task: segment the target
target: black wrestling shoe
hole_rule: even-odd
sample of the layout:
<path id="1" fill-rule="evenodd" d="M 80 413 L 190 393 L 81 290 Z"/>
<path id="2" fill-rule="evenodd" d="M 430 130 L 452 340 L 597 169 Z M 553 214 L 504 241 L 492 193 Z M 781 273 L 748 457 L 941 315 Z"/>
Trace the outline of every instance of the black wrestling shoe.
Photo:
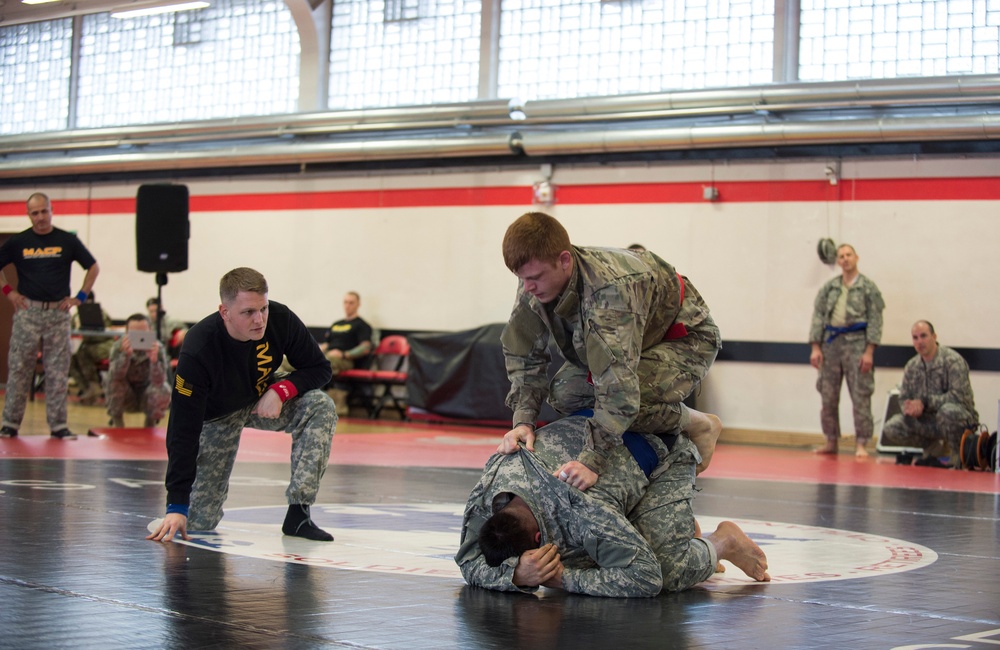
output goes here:
<path id="1" fill-rule="evenodd" d="M 282 532 L 286 535 L 299 537 L 314 541 L 330 542 L 334 541 L 333 536 L 315 525 L 310 516 L 309 506 L 299 504 L 289 505 L 289 509 L 282 527 Z"/>
<path id="2" fill-rule="evenodd" d="M 18 430 L 12 427 L 7 426 L 3 426 L 0 430 L 0 438 L 14 438 L 18 437 Z"/>
<path id="3" fill-rule="evenodd" d="M 51 438 L 62 440 L 77 440 L 77 435 L 72 433 L 67 429 L 62 429 L 57 431 L 53 431 L 51 434 Z"/>

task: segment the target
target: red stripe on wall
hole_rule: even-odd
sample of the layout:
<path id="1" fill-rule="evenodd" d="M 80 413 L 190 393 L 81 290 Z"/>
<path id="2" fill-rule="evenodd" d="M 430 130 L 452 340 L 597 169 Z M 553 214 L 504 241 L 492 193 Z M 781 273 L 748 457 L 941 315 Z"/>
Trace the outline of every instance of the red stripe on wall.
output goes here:
<path id="1" fill-rule="evenodd" d="M 61 199 L 53 201 L 53 210 L 55 215 L 64 214 L 78 215 L 135 213 L 136 198 L 130 198 L 96 199 Z M 27 218 L 26 197 L 24 201 L 0 202 L 0 216 L 18 216 Z"/>
<path id="2" fill-rule="evenodd" d="M 990 176 L 989 178 L 903 179 L 885 179 L 850 183 L 856 187 L 852 195 L 845 192 L 845 199 L 873 201 L 878 200 L 1000 200 L 1000 178 Z"/>
<path id="3" fill-rule="evenodd" d="M 820 201 L 838 200 L 837 188 L 824 181 L 741 182 L 710 183 L 706 182 L 569 186 L 557 186 L 556 199 L 558 204 L 682 203 L 704 202 L 704 189 L 709 186 L 717 188 L 720 202 L 737 203 L 754 202 Z"/>
<path id="4" fill-rule="evenodd" d="M 556 200 L 559 205 L 574 205 L 704 203 L 704 188 L 713 185 L 718 191 L 717 203 L 857 201 L 933 201 L 1000 200 L 1000 177 L 976 177 L 972 178 L 940 178 L 844 180 L 833 186 L 826 179 L 781 181 L 709 182 L 557 185 Z M 480 187 L 470 188 L 381 189 L 376 190 L 192 196 L 190 203 L 192 213 L 319 210 L 427 207 L 521 206 L 527 209 L 532 205 L 532 187 Z M 56 214 L 135 214 L 135 198 L 57 200 L 53 203 Z M 26 217 L 24 201 L 0 202 L 0 217 Z"/>
<path id="5" fill-rule="evenodd" d="M 350 191 L 235 195 L 197 196 L 191 198 L 191 210 L 208 212 L 227 211 L 285 211 L 290 210 L 428 207 L 510 205 L 530 205 L 532 198 L 532 189 L 527 187 L 485 187 L 481 188 L 441 188 Z"/>

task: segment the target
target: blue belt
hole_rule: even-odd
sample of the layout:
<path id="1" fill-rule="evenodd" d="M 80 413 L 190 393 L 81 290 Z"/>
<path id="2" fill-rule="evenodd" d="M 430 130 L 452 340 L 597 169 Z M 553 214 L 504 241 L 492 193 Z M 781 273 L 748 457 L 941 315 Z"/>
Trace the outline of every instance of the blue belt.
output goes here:
<path id="1" fill-rule="evenodd" d="M 656 452 L 650 443 L 639 433 L 628 431 L 622 434 L 622 442 L 629 451 L 647 478 L 648 478 L 659 464 L 659 459 Z M 677 434 L 653 434 L 662 439 L 671 452 L 677 438 Z M 573 415 L 592 417 L 594 412 L 589 409 L 577 410 Z"/>
<path id="2" fill-rule="evenodd" d="M 830 325 L 825 326 L 825 331 L 831 332 L 830 336 L 826 339 L 826 343 L 830 343 L 835 339 L 842 334 L 865 330 L 867 329 L 867 322 L 859 322 L 845 327 L 837 327 Z"/>

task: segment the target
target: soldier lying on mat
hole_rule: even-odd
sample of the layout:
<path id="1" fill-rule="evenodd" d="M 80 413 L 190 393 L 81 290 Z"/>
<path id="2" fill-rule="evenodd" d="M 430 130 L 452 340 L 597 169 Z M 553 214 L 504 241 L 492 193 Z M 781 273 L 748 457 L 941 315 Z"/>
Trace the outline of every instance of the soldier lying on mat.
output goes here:
<path id="1" fill-rule="evenodd" d="M 674 592 L 684 590 L 712 576 L 720 559 L 728 560 L 756 581 L 769 581 L 765 553 L 732 522 L 724 522 L 708 537 L 696 537 L 696 525 L 691 506 L 695 476 L 696 458 L 693 445 L 687 437 L 626 433 L 597 483 L 584 493 L 554 476 L 563 463 L 579 454 L 588 414 L 576 414 L 538 429 L 534 453 L 524 448 L 512 455 L 495 454 L 487 463 L 483 476 L 470 495 L 464 515 L 461 546 L 455 558 L 468 584 L 504 591 L 533 591 L 542 585 L 590 595 L 618 597 L 654 596 L 662 590 Z"/>

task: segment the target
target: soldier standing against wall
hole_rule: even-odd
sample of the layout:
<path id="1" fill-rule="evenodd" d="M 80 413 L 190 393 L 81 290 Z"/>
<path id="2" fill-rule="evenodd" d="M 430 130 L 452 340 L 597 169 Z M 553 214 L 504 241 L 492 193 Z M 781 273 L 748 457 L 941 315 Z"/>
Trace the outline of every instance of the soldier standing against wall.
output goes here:
<path id="1" fill-rule="evenodd" d="M 839 405 L 842 382 L 846 379 L 853 406 L 857 457 L 868 457 L 866 446 L 873 433 L 871 398 L 874 388 L 874 350 L 881 342 L 884 302 L 876 284 L 858 271 L 857 263 L 859 258 L 853 246 L 842 243 L 837 250 L 837 262 L 843 273 L 823 285 L 816 297 L 810 331 L 811 365 L 820 370 L 816 388 L 821 394 L 821 425 L 827 443 L 816 451 L 823 454 L 837 454 L 840 434 Z"/>
<path id="2" fill-rule="evenodd" d="M 40 344 L 45 375 L 46 418 L 53 438 L 71 440 L 77 437 L 68 430 L 67 405 L 68 380 L 71 360 L 70 331 L 70 310 L 84 302 L 92 289 L 99 272 L 99 266 L 89 251 L 75 235 L 53 226 L 51 204 L 48 195 L 36 192 L 28 198 L 26 206 L 32 227 L 13 236 L 0 249 L 0 287 L 15 309 L 9 353 L 9 370 L 0 438 L 16 437 L 24 416 Z M 74 261 L 79 263 L 86 271 L 81 290 L 75 295 L 70 295 L 70 273 Z M 15 291 L 7 282 L 2 269 L 12 263 L 18 274 L 18 287 Z"/>

